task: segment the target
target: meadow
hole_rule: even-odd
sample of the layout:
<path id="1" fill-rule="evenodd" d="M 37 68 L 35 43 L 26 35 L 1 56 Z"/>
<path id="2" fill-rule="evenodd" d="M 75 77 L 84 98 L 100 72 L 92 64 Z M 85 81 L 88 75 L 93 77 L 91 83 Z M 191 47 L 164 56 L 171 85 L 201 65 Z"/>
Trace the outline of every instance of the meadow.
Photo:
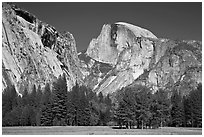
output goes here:
<path id="1" fill-rule="evenodd" d="M 202 128 L 194 128 L 168 127 L 164 127 L 156 129 L 116 129 L 112 127 L 106 126 L 54 126 L 52 127 L 2 127 L 2 134 L 5 135 L 202 135 Z"/>

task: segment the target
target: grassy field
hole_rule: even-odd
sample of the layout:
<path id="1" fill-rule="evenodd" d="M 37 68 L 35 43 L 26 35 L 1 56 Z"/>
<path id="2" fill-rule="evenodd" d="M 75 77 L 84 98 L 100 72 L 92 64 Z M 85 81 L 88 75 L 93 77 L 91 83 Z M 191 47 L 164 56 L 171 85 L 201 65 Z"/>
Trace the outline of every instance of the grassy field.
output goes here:
<path id="1" fill-rule="evenodd" d="M 202 129 L 200 128 L 181 128 L 165 127 L 157 129 L 114 129 L 110 127 L 104 126 L 92 126 L 94 127 L 89 126 L 85 127 L 86 126 L 74 127 L 68 126 L 66 127 L 3 127 L 2 130 L 2 134 L 5 135 L 51 135 L 202 135 Z"/>

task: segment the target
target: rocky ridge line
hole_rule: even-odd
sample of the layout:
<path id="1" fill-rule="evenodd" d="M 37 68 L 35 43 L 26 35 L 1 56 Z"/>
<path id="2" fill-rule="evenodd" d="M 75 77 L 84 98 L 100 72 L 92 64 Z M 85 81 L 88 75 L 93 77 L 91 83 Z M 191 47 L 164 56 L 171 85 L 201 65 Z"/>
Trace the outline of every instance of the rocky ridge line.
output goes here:
<path id="1" fill-rule="evenodd" d="M 97 93 L 101 92 L 106 95 L 119 90 L 123 87 L 141 85 L 141 84 L 151 88 L 153 92 L 161 88 L 164 89 L 169 90 L 175 87 L 179 90 L 183 90 L 183 94 L 188 94 L 191 88 L 195 88 L 198 84 L 202 82 L 202 43 L 199 41 L 189 40 L 191 41 L 180 40 L 180 41 L 158 38 L 151 32 L 143 28 L 126 23 L 116 23 L 114 24 L 105 24 L 102 28 L 100 35 L 91 41 L 86 52 L 80 54 L 79 57 L 81 60 L 82 71 L 85 75 L 84 79 L 88 86 L 89 86 Z"/>
<path id="2" fill-rule="evenodd" d="M 2 76 L 3 89 L 8 86 L 15 85 L 18 92 L 22 93 L 25 88 L 31 89 L 34 84 L 43 87 L 47 83 L 51 83 L 58 77 L 64 73 L 66 74 L 67 82 L 69 90 L 78 80 L 78 83 L 82 83 L 82 75 L 79 69 L 79 60 L 77 56 L 76 43 L 74 38 L 72 34 L 68 32 L 62 34 L 58 32 L 55 28 L 48 24 L 39 20 L 32 14 L 13 5 L 3 3 L 2 8 L 2 70 L 3 78 Z"/>

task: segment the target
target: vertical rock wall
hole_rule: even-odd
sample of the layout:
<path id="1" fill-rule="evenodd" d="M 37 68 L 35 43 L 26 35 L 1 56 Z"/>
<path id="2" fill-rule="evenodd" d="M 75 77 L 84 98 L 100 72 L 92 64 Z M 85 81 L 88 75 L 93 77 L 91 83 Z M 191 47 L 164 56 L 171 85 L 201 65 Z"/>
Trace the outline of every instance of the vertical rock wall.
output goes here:
<path id="1" fill-rule="evenodd" d="M 3 3 L 2 12 L 2 70 L 3 78 L 2 76 L 3 89 L 11 84 L 15 85 L 16 88 L 19 93 L 23 93 L 25 87 L 30 90 L 34 84 L 43 87 L 47 83 L 52 83 L 55 79 L 64 73 L 67 75 L 68 89 L 72 88 L 73 85 L 75 85 L 76 81 L 81 82 L 82 75 L 79 69 L 79 61 L 77 55 L 76 44 L 74 38 L 72 34 L 68 32 L 61 34 L 55 30 L 55 28 L 37 19 L 35 16 L 28 12 L 17 7 Z"/>

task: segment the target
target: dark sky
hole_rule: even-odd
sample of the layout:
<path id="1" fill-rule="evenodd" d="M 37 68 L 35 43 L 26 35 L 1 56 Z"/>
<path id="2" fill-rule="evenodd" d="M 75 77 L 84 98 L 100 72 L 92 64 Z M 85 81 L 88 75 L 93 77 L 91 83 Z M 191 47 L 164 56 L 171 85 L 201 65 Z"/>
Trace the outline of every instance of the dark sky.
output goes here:
<path id="1" fill-rule="evenodd" d="M 188 40 L 191 39 L 198 40 L 202 41 L 202 3 L 180 3 L 176 2 L 172 3 L 148 3 L 150 2 L 140 3 L 136 2 L 130 3 L 89 3 L 61 3 L 50 3 L 14 3 L 24 9 L 32 13 L 39 19 L 55 27 L 60 32 L 64 31 L 68 31 L 74 35 L 77 45 L 78 52 L 87 48 L 92 38 L 96 38 L 100 33 L 103 24 L 108 23 L 113 23 L 121 21 L 133 24 L 147 29 L 154 33 L 158 37 L 174 39 L 184 39 Z"/>

